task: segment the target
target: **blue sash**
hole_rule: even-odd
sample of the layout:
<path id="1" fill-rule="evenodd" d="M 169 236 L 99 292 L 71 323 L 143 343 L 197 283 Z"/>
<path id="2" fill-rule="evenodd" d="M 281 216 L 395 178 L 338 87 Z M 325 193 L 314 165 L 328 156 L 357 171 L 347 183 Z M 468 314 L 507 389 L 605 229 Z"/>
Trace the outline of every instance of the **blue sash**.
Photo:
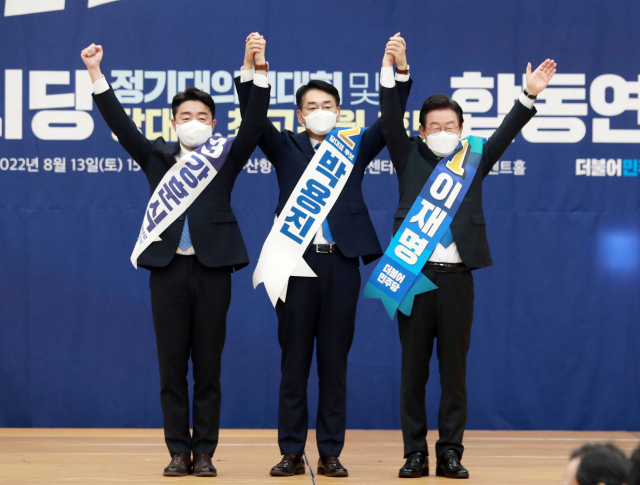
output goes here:
<path id="1" fill-rule="evenodd" d="M 440 161 L 427 181 L 386 251 L 367 282 L 364 293 L 364 298 L 380 298 L 392 319 L 397 309 L 406 315 L 410 315 L 415 295 L 437 289 L 436 285 L 421 273 L 424 266 L 449 227 L 474 178 L 481 159 L 485 138 L 470 136 L 461 140 L 456 151 Z"/>

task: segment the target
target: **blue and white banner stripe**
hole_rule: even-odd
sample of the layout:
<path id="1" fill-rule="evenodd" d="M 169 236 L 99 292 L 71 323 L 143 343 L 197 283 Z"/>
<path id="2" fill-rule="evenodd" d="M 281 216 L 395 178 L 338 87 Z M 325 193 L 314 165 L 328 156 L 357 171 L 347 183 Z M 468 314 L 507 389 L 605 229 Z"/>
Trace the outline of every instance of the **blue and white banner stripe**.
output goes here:
<path id="1" fill-rule="evenodd" d="M 415 295 L 438 288 L 420 272 L 450 225 L 475 176 L 481 158 L 484 138 L 468 137 L 461 141 L 456 151 L 439 162 L 414 203 L 388 248 L 373 272 L 365 287 L 364 298 L 380 298 L 392 319 L 398 309 L 409 316 Z"/>

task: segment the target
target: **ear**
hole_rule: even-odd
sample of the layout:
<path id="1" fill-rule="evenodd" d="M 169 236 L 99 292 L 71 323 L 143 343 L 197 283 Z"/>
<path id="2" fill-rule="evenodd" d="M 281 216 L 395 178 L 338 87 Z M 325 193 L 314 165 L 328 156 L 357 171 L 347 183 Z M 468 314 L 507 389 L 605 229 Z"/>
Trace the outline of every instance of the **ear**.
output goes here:
<path id="1" fill-rule="evenodd" d="M 463 137 L 462 136 L 463 130 L 463 125 L 460 125 L 459 130 L 459 138 Z"/>
<path id="2" fill-rule="evenodd" d="M 339 106 L 337 109 L 337 119 L 338 123 L 340 121 L 340 117 L 341 109 Z"/>
<path id="3" fill-rule="evenodd" d="M 297 115 L 298 121 L 300 125 L 306 126 L 304 120 L 304 119 L 302 115 L 301 110 L 297 110 Z"/>
<path id="4" fill-rule="evenodd" d="M 176 131 L 176 124 L 174 119 L 171 119 L 171 123 L 173 127 L 174 131 Z"/>
<path id="5" fill-rule="evenodd" d="M 212 122 L 212 132 L 213 132 L 217 123 L 217 120 L 214 119 Z"/>
<path id="6" fill-rule="evenodd" d="M 419 125 L 419 132 L 421 137 L 425 140 L 426 140 L 427 136 L 425 127 L 424 127 L 421 125 Z"/>

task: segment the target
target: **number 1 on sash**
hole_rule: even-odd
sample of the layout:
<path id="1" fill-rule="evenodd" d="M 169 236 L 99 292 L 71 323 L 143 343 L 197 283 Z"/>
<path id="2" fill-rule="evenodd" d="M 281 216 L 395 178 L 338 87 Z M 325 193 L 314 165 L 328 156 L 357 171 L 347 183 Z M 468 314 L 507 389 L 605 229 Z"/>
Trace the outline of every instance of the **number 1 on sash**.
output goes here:
<path id="1" fill-rule="evenodd" d="M 465 166 L 468 158 L 469 144 L 468 140 L 463 140 L 463 149 L 452 158 L 452 159 L 445 164 L 446 168 L 459 177 L 464 178 L 466 173 Z"/>

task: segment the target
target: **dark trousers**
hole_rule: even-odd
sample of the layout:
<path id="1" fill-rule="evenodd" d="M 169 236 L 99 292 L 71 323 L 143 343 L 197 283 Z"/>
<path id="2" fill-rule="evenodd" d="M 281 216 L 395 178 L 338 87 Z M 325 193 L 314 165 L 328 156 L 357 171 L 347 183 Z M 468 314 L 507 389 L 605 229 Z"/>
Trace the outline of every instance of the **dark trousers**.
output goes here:
<path id="1" fill-rule="evenodd" d="M 434 339 L 437 339 L 437 350 L 441 387 L 441 398 L 438 419 L 439 438 L 436 444 L 436 453 L 438 460 L 450 449 L 454 449 L 461 458 L 464 449 L 462 442 L 467 416 L 466 363 L 473 317 L 474 286 L 471 271 L 455 273 L 437 273 L 427 270 L 424 274 L 439 287 L 435 290 L 418 295 L 415 299 L 411 317 L 398 312 L 399 331 L 402 348 L 401 415 L 405 457 L 412 453 L 420 451 L 428 454 L 426 438 L 427 426 L 425 399 L 425 389 L 429 376 L 429 363 L 432 355 Z"/>
<path id="2" fill-rule="evenodd" d="M 231 290 L 230 268 L 208 268 L 201 264 L 195 256 L 176 255 L 166 268 L 151 269 L 150 282 L 151 300 L 158 355 L 161 384 L 161 404 L 164 422 L 165 440 L 170 453 L 202 454 L 215 452 L 218 441 L 221 398 L 220 381 L 221 358 L 226 332 L 226 315 L 230 304 Z M 193 438 L 190 433 L 189 418 L 188 362 L 191 355 L 194 382 L 193 397 Z"/>
<path id="3" fill-rule="evenodd" d="M 339 456 L 343 448 L 346 425 L 346 397 L 347 361 L 354 334 L 356 309 L 360 287 L 360 275 L 357 258 L 348 258 L 340 254 L 320 254 L 310 251 L 304 258 L 318 278 L 294 277 L 289 279 L 286 302 L 278 301 L 276 308 L 279 323 L 278 336 L 282 351 L 281 366 L 282 373 L 279 398 L 278 438 L 281 454 L 303 455 L 308 427 L 307 385 L 313 355 L 314 339 L 317 343 L 317 365 L 319 381 L 319 398 L 317 418 L 317 443 L 320 456 Z"/>

